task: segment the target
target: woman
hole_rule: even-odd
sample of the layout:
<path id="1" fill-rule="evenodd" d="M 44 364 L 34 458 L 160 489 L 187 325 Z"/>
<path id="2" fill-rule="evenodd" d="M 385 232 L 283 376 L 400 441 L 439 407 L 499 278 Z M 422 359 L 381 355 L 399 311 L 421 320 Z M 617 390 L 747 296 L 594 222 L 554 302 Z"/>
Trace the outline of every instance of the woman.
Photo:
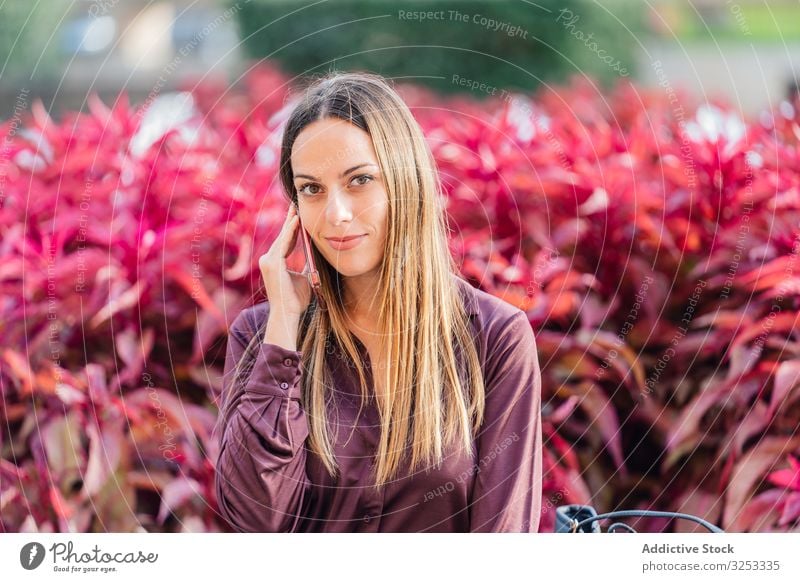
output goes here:
<path id="1" fill-rule="evenodd" d="M 435 164 L 418 124 L 400 97 L 380 76 L 364 73 L 332 73 L 310 85 L 285 124 L 281 153 L 281 181 L 291 203 L 281 232 L 259 263 L 269 300 L 242 311 L 231 325 L 219 417 L 216 491 L 221 512 L 237 531 L 537 532 L 541 505 L 541 381 L 534 336 L 525 313 L 459 278 L 448 248 Z M 307 230 L 321 282 L 321 302 L 312 294 L 306 275 L 287 270 L 286 259 L 295 247 L 300 227 Z"/>

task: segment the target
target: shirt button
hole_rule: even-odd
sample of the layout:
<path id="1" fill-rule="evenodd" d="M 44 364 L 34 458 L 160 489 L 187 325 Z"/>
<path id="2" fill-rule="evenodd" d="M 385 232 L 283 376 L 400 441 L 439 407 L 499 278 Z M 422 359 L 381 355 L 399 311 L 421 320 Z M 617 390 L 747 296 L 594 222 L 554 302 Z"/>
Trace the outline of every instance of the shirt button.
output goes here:
<path id="1" fill-rule="evenodd" d="M 289 366 L 293 365 L 293 360 L 290 358 L 286 358 L 283 363 L 284 363 L 285 366 Z"/>
<path id="2" fill-rule="evenodd" d="M 281 388 L 285 390 L 288 389 L 289 385 L 287 382 L 282 382 L 280 385 Z"/>

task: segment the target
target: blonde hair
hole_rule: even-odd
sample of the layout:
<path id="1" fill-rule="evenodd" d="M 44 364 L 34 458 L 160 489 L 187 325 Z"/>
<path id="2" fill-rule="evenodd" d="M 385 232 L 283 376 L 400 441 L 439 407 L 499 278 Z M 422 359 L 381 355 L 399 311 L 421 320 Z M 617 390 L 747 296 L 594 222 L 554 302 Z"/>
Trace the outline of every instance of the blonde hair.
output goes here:
<path id="1" fill-rule="evenodd" d="M 472 441 L 483 421 L 485 399 L 483 377 L 468 318 L 457 285 L 458 269 L 449 251 L 438 173 L 423 133 L 404 101 L 381 76 L 362 72 L 330 72 L 307 87 L 285 124 L 280 159 L 280 180 L 291 201 L 296 197 L 290 160 L 294 140 L 308 124 L 327 118 L 339 118 L 354 124 L 371 135 L 388 194 L 388 232 L 380 276 L 378 326 L 386 347 L 385 358 L 394 364 L 383 370 L 373 368 L 373 374 L 384 374 L 385 398 L 375 398 L 381 427 L 375 467 L 375 487 L 380 487 L 397 476 L 408 447 L 411 451 L 410 472 L 424 465 L 441 465 L 448 446 L 458 443 L 469 457 L 473 456 Z M 369 396 L 366 377 L 342 304 L 342 284 L 338 273 L 312 244 L 315 262 L 319 270 L 326 309 L 320 309 L 314 298 L 299 323 L 298 338 L 304 371 L 301 401 L 309 422 L 309 449 L 316 454 L 333 477 L 339 473 L 329 433 L 326 412 L 333 403 L 333 389 L 325 357 L 332 340 L 345 352 L 349 365 L 354 365 L 360 381 L 362 409 Z M 245 364 L 265 336 L 264 325 L 253 337 L 234 373 L 234 384 L 245 372 Z M 460 365 L 455 354 L 460 352 L 464 358 Z"/>

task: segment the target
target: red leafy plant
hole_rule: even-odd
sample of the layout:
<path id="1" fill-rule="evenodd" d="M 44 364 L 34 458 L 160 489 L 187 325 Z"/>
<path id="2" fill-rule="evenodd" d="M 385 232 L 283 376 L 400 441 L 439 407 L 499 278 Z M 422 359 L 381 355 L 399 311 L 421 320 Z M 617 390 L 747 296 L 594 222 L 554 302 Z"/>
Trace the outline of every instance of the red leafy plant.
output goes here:
<path id="1" fill-rule="evenodd" d="M 695 513 L 732 531 L 790 531 L 797 528 L 798 364 L 800 353 L 796 323 L 800 279 L 796 274 L 800 133 L 795 104 L 786 103 L 756 121 L 745 121 L 723 103 L 693 104 L 688 98 L 623 82 L 604 94 L 590 80 L 486 101 L 443 97 L 409 84 L 398 87 L 424 129 L 437 162 L 452 233 L 451 248 L 466 279 L 526 311 L 535 331 L 543 376 L 545 453 L 542 531 L 552 531 L 555 506 L 586 502 L 602 510 L 642 507 Z M 123 93 L 111 106 L 90 95 L 87 111 L 52 120 L 38 101 L 20 126 L 5 122 L 0 177 L 0 307 L 5 339 L 0 355 L 3 429 L 0 433 L 0 505 L 3 531 L 223 531 L 213 490 L 214 425 L 228 323 L 242 308 L 263 299 L 257 261 L 280 227 L 286 207 L 276 179 L 281 124 L 289 110 L 288 77 L 273 67 L 254 68 L 240 90 L 205 82 L 133 107 Z M 664 522 L 638 520 L 640 531 L 661 530 Z"/>

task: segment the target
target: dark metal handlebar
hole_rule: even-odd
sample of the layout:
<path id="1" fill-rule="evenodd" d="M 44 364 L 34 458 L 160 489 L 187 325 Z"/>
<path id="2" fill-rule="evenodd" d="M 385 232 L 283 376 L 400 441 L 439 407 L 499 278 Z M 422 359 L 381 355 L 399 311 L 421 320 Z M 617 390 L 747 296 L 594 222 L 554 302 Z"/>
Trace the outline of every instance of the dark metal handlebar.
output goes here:
<path id="1" fill-rule="evenodd" d="M 624 510 L 611 512 L 598 515 L 595 509 L 589 505 L 573 505 L 559 506 L 556 511 L 555 533 L 603 533 L 598 522 L 604 519 L 614 519 L 626 517 L 650 517 L 687 519 L 703 526 L 713 533 L 725 533 L 722 529 L 699 517 L 683 513 L 643 510 Z M 620 528 L 630 532 L 637 533 L 635 529 L 623 523 L 614 523 L 607 529 L 610 532 Z"/>

